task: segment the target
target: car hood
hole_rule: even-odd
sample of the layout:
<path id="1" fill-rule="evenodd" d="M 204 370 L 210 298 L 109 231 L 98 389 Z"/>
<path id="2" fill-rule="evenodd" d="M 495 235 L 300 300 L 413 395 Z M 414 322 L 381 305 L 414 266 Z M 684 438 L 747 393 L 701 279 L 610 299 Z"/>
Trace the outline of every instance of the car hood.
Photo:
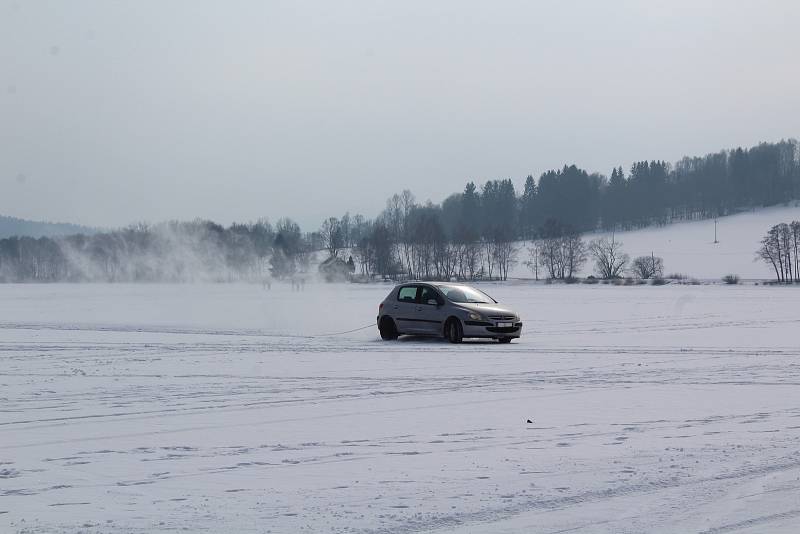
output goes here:
<path id="1" fill-rule="evenodd" d="M 456 303 L 459 307 L 487 315 L 516 315 L 514 311 L 507 307 L 499 304 L 463 303 Z"/>

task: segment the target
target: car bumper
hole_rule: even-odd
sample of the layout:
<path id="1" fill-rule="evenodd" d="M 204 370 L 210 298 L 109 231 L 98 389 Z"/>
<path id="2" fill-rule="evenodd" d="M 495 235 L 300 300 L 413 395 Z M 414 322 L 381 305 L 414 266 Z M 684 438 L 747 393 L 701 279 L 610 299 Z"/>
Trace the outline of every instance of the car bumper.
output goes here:
<path id="1" fill-rule="evenodd" d="M 467 338 L 517 338 L 521 336 L 523 326 L 522 322 L 517 322 L 511 327 L 497 327 L 494 323 L 478 321 L 465 321 L 463 328 L 463 336 Z"/>

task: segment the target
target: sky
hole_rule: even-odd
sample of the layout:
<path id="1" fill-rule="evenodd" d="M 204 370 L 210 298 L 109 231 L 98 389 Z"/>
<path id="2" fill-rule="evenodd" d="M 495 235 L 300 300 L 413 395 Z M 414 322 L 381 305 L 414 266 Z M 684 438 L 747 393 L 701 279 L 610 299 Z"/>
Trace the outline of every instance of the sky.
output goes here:
<path id="1" fill-rule="evenodd" d="M 520 190 L 526 176 L 571 164 L 602 173 L 642 158 L 668 160 L 800 135 L 800 1 L 473 1 L 469 0 L 403 1 L 142 0 L 113 2 L 105 0 L 0 0 L 0 215 L 112 227 L 143 221 L 206 218 L 222 223 L 291 216 L 307 230 L 316 229 L 325 217 L 351 212 L 375 217 L 391 194 L 410 188 L 418 199 L 438 202 L 471 181 L 512 178 Z"/>

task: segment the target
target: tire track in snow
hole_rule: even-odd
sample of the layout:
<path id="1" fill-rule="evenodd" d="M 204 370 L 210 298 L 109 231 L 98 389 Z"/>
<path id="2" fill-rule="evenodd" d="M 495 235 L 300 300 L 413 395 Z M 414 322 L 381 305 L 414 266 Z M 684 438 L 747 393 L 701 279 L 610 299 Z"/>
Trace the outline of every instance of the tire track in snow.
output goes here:
<path id="1" fill-rule="evenodd" d="M 742 482 L 774 473 L 800 469 L 800 458 L 780 463 L 743 468 L 719 475 L 684 481 L 675 478 L 654 480 L 645 482 L 583 492 L 568 496 L 537 500 L 532 500 L 501 507 L 486 508 L 476 511 L 407 521 L 388 528 L 370 529 L 362 529 L 363 534 L 381 534 L 427 532 L 449 528 L 489 524 L 528 512 L 556 510 L 593 502 L 600 502 L 670 489 L 694 486 L 704 486 L 735 482 Z M 706 531 L 710 533 L 727 532 L 749 526 L 754 526 L 783 518 L 781 513 L 757 518 L 747 521 Z M 786 512 L 786 519 L 800 515 L 800 510 Z"/>
<path id="2" fill-rule="evenodd" d="M 773 522 L 786 520 L 800 517 L 800 509 L 796 509 L 780 513 L 760 516 L 742 521 L 708 529 L 701 532 L 700 534 L 723 534 L 723 533 L 763 526 Z"/>

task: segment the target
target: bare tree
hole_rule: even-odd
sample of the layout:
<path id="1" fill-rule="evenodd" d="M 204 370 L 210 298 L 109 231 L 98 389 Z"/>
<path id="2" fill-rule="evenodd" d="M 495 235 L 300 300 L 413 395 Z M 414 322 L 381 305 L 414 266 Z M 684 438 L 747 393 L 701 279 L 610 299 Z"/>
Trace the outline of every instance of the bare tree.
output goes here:
<path id="1" fill-rule="evenodd" d="M 611 240 L 604 238 L 593 240 L 589 245 L 589 251 L 595 261 L 597 272 L 601 278 L 606 279 L 620 278 L 630 257 L 622 251 L 622 243 L 616 241 L 613 234 Z"/>
<path id="2" fill-rule="evenodd" d="M 495 268 L 495 257 L 493 253 L 493 241 L 487 238 L 483 238 L 481 242 L 482 249 L 483 253 L 482 261 L 482 265 L 485 265 L 488 278 L 492 280 Z"/>
<path id="3" fill-rule="evenodd" d="M 758 257 L 774 268 L 777 282 L 790 282 L 800 279 L 800 273 L 798 273 L 798 248 L 800 248 L 800 224 L 796 221 L 790 225 L 783 223 L 773 226 L 762 240 L 761 245 L 757 252 Z"/>
<path id="4" fill-rule="evenodd" d="M 392 253 L 394 253 L 394 245 L 398 246 L 402 243 L 404 248 L 408 250 L 409 245 L 406 243 L 402 202 L 400 195 L 395 194 L 387 200 L 385 209 L 379 218 L 382 225 L 377 234 L 384 235 L 387 231 L 392 243 Z M 410 263 L 408 258 L 408 254 L 406 254 L 405 262 L 401 261 L 409 275 L 411 274 L 410 269 Z"/>
<path id="5" fill-rule="evenodd" d="M 538 245 L 540 263 L 546 270 L 551 279 L 563 278 L 561 266 L 563 265 L 562 251 L 559 237 L 554 237 L 541 240 Z"/>
<path id="6" fill-rule="evenodd" d="M 385 277 L 395 274 L 396 270 L 392 252 L 393 246 L 393 238 L 392 231 L 382 220 L 378 220 L 374 224 L 369 238 L 371 242 L 373 263 L 372 266 L 372 271 Z"/>
<path id="7" fill-rule="evenodd" d="M 406 268 L 408 276 L 414 276 L 413 272 L 411 268 L 411 246 L 409 232 L 409 224 L 412 212 L 417 206 L 415 198 L 411 191 L 406 189 L 402 191 L 400 196 L 396 195 L 396 205 L 399 210 L 401 235 Z"/>
<path id="8" fill-rule="evenodd" d="M 330 217 L 324 221 L 320 230 L 320 234 L 322 238 L 323 245 L 328 251 L 331 257 L 337 257 L 339 251 L 343 245 L 343 235 L 341 223 L 336 217 Z"/>
<path id="9" fill-rule="evenodd" d="M 498 273 L 501 280 L 507 280 L 509 271 L 516 263 L 516 257 L 518 250 L 511 240 L 502 240 L 495 243 L 493 247 L 493 255 L 498 269 Z"/>
<path id="10" fill-rule="evenodd" d="M 636 258 L 633 262 L 631 270 L 637 276 L 642 279 L 659 278 L 663 277 L 663 258 L 655 257 L 652 253 L 651 256 L 641 256 Z"/>
<path id="11" fill-rule="evenodd" d="M 495 271 L 499 280 L 506 280 L 511 267 L 516 264 L 516 259 L 517 249 L 514 243 L 514 231 L 512 226 L 506 224 L 502 224 L 487 230 L 484 239 L 484 245 L 486 254 L 486 258 L 490 278 Z"/>
<path id="12" fill-rule="evenodd" d="M 472 242 L 463 245 L 463 262 L 464 270 L 463 275 L 469 279 L 474 280 L 482 269 L 482 257 L 480 244 Z"/>
<path id="13" fill-rule="evenodd" d="M 757 256 L 774 268 L 776 277 L 779 282 L 783 280 L 783 275 L 782 270 L 779 266 L 780 261 L 779 259 L 781 252 L 777 226 L 773 226 L 761 241 L 761 245 L 757 252 Z"/>
<path id="14" fill-rule="evenodd" d="M 353 251 L 360 266 L 361 272 L 365 276 L 370 277 L 375 263 L 375 245 L 371 235 L 363 235 L 357 242 Z M 368 231 L 372 232 L 371 226 Z"/>
<path id="15" fill-rule="evenodd" d="M 792 245 L 794 260 L 795 281 L 800 281 L 800 221 L 793 221 L 790 225 L 792 240 Z"/>
<path id="16" fill-rule="evenodd" d="M 560 236 L 546 238 L 541 240 L 539 246 L 539 260 L 541 265 L 547 269 L 550 278 L 557 279 L 572 279 L 581 269 L 587 258 L 586 244 L 578 233 L 571 231 Z"/>
<path id="17" fill-rule="evenodd" d="M 565 270 L 563 278 L 568 279 L 573 279 L 580 270 L 586 261 L 587 256 L 586 246 L 579 233 L 571 233 L 562 238 L 564 253 Z"/>
<path id="18" fill-rule="evenodd" d="M 434 248 L 434 254 L 436 265 L 437 278 L 444 280 L 448 280 L 455 276 L 458 269 L 459 255 L 459 246 L 446 241 L 436 242 Z"/>
<path id="19" fill-rule="evenodd" d="M 788 224 L 782 223 L 778 225 L 779 231 L 779 238 L 781 242 L 781 248 L 784 254 L 784 267 L 785 281 L 790 282 L 794 280 L 794 269 L 792 255 L 793 244 L 792 241 L 792 232 L 791 228 Z"/>
<path id="20" fill-rule="evenodd" d="M 353 227 L 353 222 L 349 213 L 350 212 L 346 212 L 344 216 L 343 215 L 339 221 L 339 226 L 340 230 L 341 242 L 342 247 L 353 247 L 352 233 Z"/>
<path id="21" fill-rule="evenodd" d="M 534 275 L 536 280 L 539 280 L 540 254 L 540 243 L 533 241 L 527 250 L 529 255 L 528 258 L 524 263 L 532 272 Z"/>

